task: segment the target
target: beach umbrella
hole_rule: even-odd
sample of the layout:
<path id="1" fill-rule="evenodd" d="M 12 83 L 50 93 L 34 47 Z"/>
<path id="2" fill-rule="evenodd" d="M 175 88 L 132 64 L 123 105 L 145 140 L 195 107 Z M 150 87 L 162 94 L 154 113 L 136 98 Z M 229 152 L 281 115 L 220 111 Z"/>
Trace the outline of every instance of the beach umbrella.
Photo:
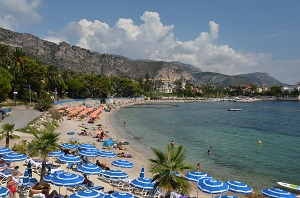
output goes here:
<path id="1" fill-rule="evenodd" d="M 98 153 L 97 155 L 96 150 L 81 150 L 77 152 L 79 153 L 77 154 L 82 155 L 87 157 L 91 157 L 94 158 L 98 156 Z"/>
<path id="2" fill-rule="evenodd" d="M 30 160 L 27 165 L 27 169 L 29 177 L 32 177 L 32 166 Z"/>
<path id="3" fill-rule="evenodd" d="M 0 197 L 6 197 L 10 194 L 10 190 L 8 188 L 0 186 Z"/>
<path id="4" fill-rule="evenodd" d="M 85 190 L 81 190 L 75 193 L 70 195 L 70 198 L 103 198 L 105 194 L 102 192 L 97 191 L 89 189 Z"/>
<path id="5" fill-rule="evenodd" d="M 130 168 L 134 167 L 134 164 L 131 162 L 127 160 L 119 159 L 121 160 L 116 160 L 112 162 L 112 165 L 117 167 L 126 168 Z"/>
<path id="6" fill-rule="evenodd" d="M 85 174 L 90 175 L 100 174 L 100 173 L 102 170 L 103 169 L 95 164 L 87 163 L 89 164 L 82 164 L 77 167 L 77 170 Z"/>
<path id="7" fill-rule="evenodd" d="M 276 188 L 268 188 L 270 189 L 266 189 L 262 190 L 262 194 L 265 196 L 273 198 L 279 198 L 277 197 L 288 198 L 294 198 L 296 197 L 287 191 Z"/>
<path id="8" fill-rule="evenodd" d="M 206 193 L 213 194 L 217 194 L 225 192 L 229 190 L 229 185 L 226 183 L 219 180 L 211 179 L 199 179 L 198 184 L 198 188 L 202 191 Z"/>
<path id="9" fill-rule="evenodd" d="M 136 188 L 147 190 L 153 190 L 154 186 L 156 182 L 152 182 L 152 179 L 151 178 L 147 178 L 141 177 L 136 179 L 135 179 L 130 182 L 130 185 Z"/>
<path id="10" fill-rule="evenodd" d="M 57 151 L 49 152 L 48 155 L 50 157 L 57 157 L 65 154 L 63 153 L 65 152 L 58 150 Z"/>
<path id="11" fill-rule="evenodd" d="M 93 144 L 89 144 L 85 143 L 86 144 L 78 144 L 78 148 L 88 150 L 97 150 L 97 149 Z"/>
<path id="12" fill-rule="evenodd" d="M 27 157 L 27 156 L 23 154 L 18 153 L 14 153 L 15 152 L 2 156 L 2 159 L 7 162 L 15 162 L 22 161 L 28 158 Z"/>
<path id="13" fill-rule="evenodd" d="M 112 193 L 110 197 L 115 198 L 138 198 L 138 197 L 130 193 L 126 192 L 116 192 Z"/>
<path id="14" fill-rule="evenodd" d="M 64 144 L 60 144 L 61 147 L 65 149 L 75 150 L 79 147 L 77 145 L 66 143 L 62 143 Z"/>
<path id="15" fill-rule="evenodd" d="M 198 182 L 199 179 L 207 176 L 207 174 L 203 172 L 199 172 L 193 171 L 195 172 L 190 172 L 184 175 L 184 178 L 190 181 L 194 182 Z"/>
<path id="16" fill-rule="evenodd" d="M 114 179 L 123 179 L 128 178 L 128 174 L 120 170 L 108 170 L 104 172 L 103 171 L 102 175 L 107 178 Z"/>
<path id="17" fill-rule="evenodd" d="M 142 165 L 141 172 L 140 173 L 140 177 L 142 177 L 142 179 L 145 175 L 144 165 Z"/>
<path id="18" fill-rule="evenodd" d="M 213 198 L 238 198 L 238 196 L 228 195 L 223 195 L 221 196 L 217 196 Z"/>
<path id="19" fill-rule="evenodd" d="M 59 174 L 64 173 L 64 171 L 57 171 L 52 174 L 48 172 L 48 174 L 43 177 L 45 178 L 43 178 L 45 182 L 51 182 L 51 178 L 56 175 Z"/>
<path id="20" fill-rule="evenodd" d="M 242 194 L 251 194 L 253 190 L 252 188 L 244 183 L 243 183 L 239 181 L 231 180 L 226 182 L 229 186 L 229 189 L 230 191 Z"/>
<path id="21" fill-rule="evenodd" d="M 12 150 L 8 148 L 5 148 L 1 147 L 0 150 L 0 155 L 6 155 L 13 152 L 12 151 Z"/>
<path id="22" fill-rule="evenodd" d="M 80 163 L 82 161 L 80 157 L 78 156 L 73 155 L 69 154 L 64 154 L 66 155 L 59 156 L 58 159 L 59 160 L 62 162 L 69 163 Z"/>
<path id="23" fill-rule="evenodd" d="M 29 178 L 28 169 L 25 169 L 24 175 L 23 176 L 22 185 L 25 186 L 29 184 Z"/>
<path id="24" fill-rule="evenodd" d="M 103 145 L 104 147 L 113 146 L 114 144 L 114 143 L 113 139 L 109 139 L 105 141 L 104 141 Z"/>
<path id="25" fill-rule="evenodd" d="M 84 177 L 77 174 L 75 174 L 67 172 L 64 172 L 60 174 L 53 174 L 53 175 L 50 180 L 51 183 L 55 185 L 60 187 L 63 186 L 68 187 L 80 185 L 84 181 Z"/>

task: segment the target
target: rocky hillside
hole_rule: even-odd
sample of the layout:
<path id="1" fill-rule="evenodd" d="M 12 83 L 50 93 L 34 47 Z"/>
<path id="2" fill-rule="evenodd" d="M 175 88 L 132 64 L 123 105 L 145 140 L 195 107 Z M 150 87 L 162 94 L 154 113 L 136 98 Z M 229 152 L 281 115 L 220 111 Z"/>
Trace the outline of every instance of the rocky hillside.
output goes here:
<path id="1" fill-rule="evenodd" d="M 66 69 L 73 70 L 77 72 L 102 74 L 138 78 L 140 77 L 145 78 L 146 74 L 149 74 L 151 78 L 167 78 L 171 80 L 171 82 L 181 79 L 185 81 L 190 80 L 194 81 L 195 79 L 190 73 L 171 63 L 160 61 L 136 60 L 131 60 L 122 56 L 107 54 L 101 54 L 75 46 L 71 46 L 65 42 L 58 44 L 43 40 L 30 34 L 24 33 L 18 33 L 0 28 L 0 43 L 16 47 L 20 47 L 28 54 L 43 63 L 49 65 L 56 65 Z"/>
<path id="2" fill-rule="evenodd" d="M 149 60 L 132 60 L 118 55 L 106 54 L 102 54 L 75 46 L 71 46 L 65 42 L 58 44 L 43 40 L 33 35 L 25 33 L 19 33 L 0 28 L 0 43 L 15 47 L 20 47 L 28 54 L 46 65 L 56 65 L 60 67 L 78 72 L 86 73 L 105 74 L 111 76 L 122 76 L 134 78 L 144 78 L 148 73 L 151 78 L 168 78 L 172 82 L 179 80 L 195 82 L 200 85 L 209 83 L 217 86 L 221 86 L 225 87 L 231 85 L 255 84 L 259 86 L 262 85 L 270 86 L 275 85 L 282 85 L 284 84 L 264 73 L 244 74 L 245 75 L 230 76 L 217 73 L 207 72 L 203 72 L 195 66 L 178 62 L 153 61 Z"/>

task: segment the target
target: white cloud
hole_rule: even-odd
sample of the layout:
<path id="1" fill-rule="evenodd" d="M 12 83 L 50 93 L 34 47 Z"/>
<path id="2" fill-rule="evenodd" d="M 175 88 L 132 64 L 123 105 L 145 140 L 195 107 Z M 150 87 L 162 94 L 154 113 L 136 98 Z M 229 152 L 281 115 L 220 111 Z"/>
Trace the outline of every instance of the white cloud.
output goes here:
<path id="1" fill-rule="evenodd" d="M 13 30 L 17 28 L 22 24 L 28 24 L 38 22 L 41 20 L 41 17 L 36 10 L 36 9 L 42 5 L 42 0 L 0 0 L 0 26 L 7 29 Z"/>
<path id="2" fill-rule="evenodd" d="M 98 20 L 90 21 L 83 19 L 77 22 L 75 21 L 71 22 L 65 27 L 61 33 L 65 38 L 76 37 L 75 45 L 102 53 L 118 54 L 133 59 L 145 59 L 169 61 L 178 61 L 194 65 L 204 71 L 209 71 L 232 75 L 259 71 L 264 72 L 269 72 L 266 66 L 263 71 L 261 65 L 270 65 L 272 61 L 271 54 L 260 54 L 245 52 L 241 52 L 234 49 L 227 45 L 218 45 L 214 43 L 218 39 L 219 33 L 219 25 L 213 21 L 209 21 L 209 31 L 199 33 L 199 36 L 193 40 L 187 41 L 180 41 L 173 33 L 174 25 L 165 25 L 162 23 L 158 13 L 154 12 L 145 12 L 140 19 L 144 22 L 140 25 L 135 25 L 133 19 L 120 18 L 115 25 L 111 27 L 107 24 Z"/>
<path id="3" fill-rule="evenodd" d="M 49 37 L 45 37 L 44 40 L 46 40 L 50 42 L 52 42 L 58 44 L 61 42 L 65 41 L 67 40 L 54 36 L 47 36 Z"/>

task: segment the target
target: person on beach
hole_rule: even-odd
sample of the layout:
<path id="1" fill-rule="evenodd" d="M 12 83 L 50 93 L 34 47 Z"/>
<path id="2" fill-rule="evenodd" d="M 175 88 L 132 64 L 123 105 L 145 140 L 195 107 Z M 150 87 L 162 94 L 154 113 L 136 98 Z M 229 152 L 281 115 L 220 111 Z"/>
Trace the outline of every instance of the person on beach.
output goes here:
<path id="1" fill-rule="evenodd" d="M 17 185 L 13 178 L 11 177 L 13 176 L 9 176 L 8 179 L 6 187 L 10 190 L 10 192 L 9 197 L 12 198 L 16 198 L 17 190 Z"/>
<path id="2" fill-rule="evenodd" d="M 132 158 L 133 158 L 133 155 L 131 154 L 125 154 L 123 151 L 122 153 L 118 153 L 117 157 L 118 156 L 119 157 Z"/>
<path id="3" fill-rule="evenodd" d="M 199 162 L 196 166 L 196 172 L 200 172 L 200 164 Z"/>
<path id="4" fill-rule="evenodd" d="M 171 146 L 172 149 L 175 145 L 174 141 L 172 140 L 170 144 Z"/>
<path id="5" fill-rule="evenodd" d="M 12 176 L 16 177 L 24 175 L 19 171 L 18 172 L 19 166 L 15 166 L 15 167 L 12 171 Z"/>
<path id="6" fill-rule="evenodd" d="M 100 164 L 99 160 L 96 160 L 96 165 L 100 167 L 101 167 L 101 162 Z"/>

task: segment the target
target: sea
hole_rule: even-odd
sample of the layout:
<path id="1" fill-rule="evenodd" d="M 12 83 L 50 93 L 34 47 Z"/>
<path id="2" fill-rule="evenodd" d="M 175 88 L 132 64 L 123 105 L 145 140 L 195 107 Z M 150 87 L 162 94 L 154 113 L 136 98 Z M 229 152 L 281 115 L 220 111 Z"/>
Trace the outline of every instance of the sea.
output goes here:
<path id="1" fill-rule="evenodd" d="M 199 161 L 201 165 L 200 171 L 205 172 L 213 177 L 224 181 L 229 180 L 235 180 L 243 182 L 254 188 L 257 191 L 267 188 L 274 187 L 278 187 L 277 183 L 278 181 L 300 185 L 300 102 L 292 101 L 259 101 L 246 103 L 238 102 L 165 102 L 157 103 L 151 102 L 142 103 L 118 109 L 112 113 L 109 119 L 112 125 L 122 137 L 134 142 L 141 144 L 144 148 L 140 151 L 150 156 L 151 151 L 151 147 L 159 149 L 165 152 L 167 145 L 173 140 L 176 145 L 182 145 L 186 151 L 186 160 L 194 168 Z M 229 108 L 241 108 L 243 111 L 228 111 Z M 123 124 L 126 120 L 126 126 Z"/>

